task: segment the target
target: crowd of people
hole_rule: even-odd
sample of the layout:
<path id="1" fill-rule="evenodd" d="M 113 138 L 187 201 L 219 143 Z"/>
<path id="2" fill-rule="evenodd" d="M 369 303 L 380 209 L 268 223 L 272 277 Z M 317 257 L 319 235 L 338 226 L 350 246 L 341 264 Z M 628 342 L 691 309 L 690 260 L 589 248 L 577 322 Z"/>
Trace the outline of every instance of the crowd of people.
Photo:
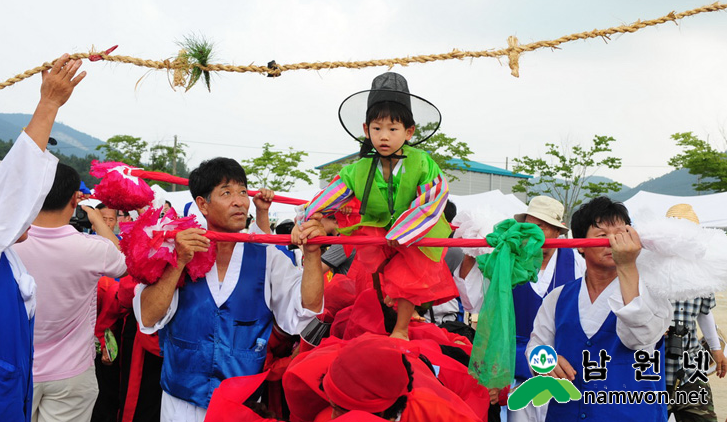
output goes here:
<path id="1" fill-rule="evenodd" d="M 267 213 L 275 193 L 264 188 L 250 198 L 246 173 L 238 161 L 221 156 L 204 162 L 189 175 L 190 199 L 203 227 L 180 230 L 173 239 L 173 260 L 156 279 L 142 281 L 126 272 L 151 254 L 128 254 L 121 240 L 136 223 L 128 211 L 78 204 L 84 198 L 78 173 L 45 150 L 56 114 L 86 75 L 78 72 L 81 63 L 64 54 L 43 76 L 40 101 L 32 119 L 0 166 L 0 197 L 6 206 L 0 216 L 0 338 L 0 421 L 330 421 L 485 421 L 666 420 L 671 412 L 678 421 L 716 421 L 708 379 L 702 376 L 702 362 L 714 361 L 719 378 L 727 374 L 727 365 L 710 310 L 715 306 L 714 296 L 671 302 L 650 292 L 635 262 L 643 246 L 624 205 L 601 196 L 583 204 L 566 224 L 563 204 L 548 196 L 533 197 L 525 213 L 512 216 L 512 228 L 527 227 L 539 240 L 563 237 L 609 239 L 610 247 L 542 249 L 524 264 L 530 279 L 516 286 L 488 279 L 485 258 L 466 249 L 416 246 L 421 238 L 451 238 L 456 208 L 448 199 L 448 184 L 436 162 L 417 146 L 435 133 L 442 117 L 433 103 L 411 93 L 403 76 L 388 71 L 373 80 L 371 88 L 344 99 L 338 115 L 347 133 L 361 145 L 360 160 L 344 168 L 316 197 L 297 209 L 297 219 L 271 226 Z M 553 400 L 508 411 L 508 396 L 534 376 L 532 356 L 545 345 L 558 352 L 549 376 L 570 381 L 580 393 L 622 390 L 707 393 L 700 404 L 588 403 L 583 400 Z M 496 343 L 486 344 L 503 355 L 515 354 L 505 371 L 508 383 L 481 385 L 470 369 L 484 370 L 473 351 L 474 337 L 493 323 L 480 317 L 475 328 L 468 317 L 493 304 L 488 298 L 504 293 L 514 308 L 514 326 L 501 327 L 511 338 L 514 350 Z M 237 233 L 290 233 L 291 246 L 209 240 L 205 232 Z M 356 238 L 385 237 L 386 245 L 322 246 L 309 239 L 340 234 Z M 188 267 L 196 255 L 212 253 L 214 259 L 204 277 L 191 277 Z M 667 216 L 700 223 L 689 205 L 678 205 Z M 87 214 L 91 234 L 69 224 L 80 208 Z M 178 213 L 166 202 L 158 217 L 175 219 Z M 697 341 L 697 322 L 705 336 L 706 348 Z M 252 224 L 248 212 L 252 201 L 257 212 Z"/>

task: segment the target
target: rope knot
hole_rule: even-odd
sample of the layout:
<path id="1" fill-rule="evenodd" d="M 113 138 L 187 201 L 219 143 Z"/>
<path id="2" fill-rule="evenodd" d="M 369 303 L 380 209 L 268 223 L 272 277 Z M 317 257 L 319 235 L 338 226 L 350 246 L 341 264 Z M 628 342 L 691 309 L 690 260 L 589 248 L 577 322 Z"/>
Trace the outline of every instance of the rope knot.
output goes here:
<path id="1" fill-rule="evenodd" d="M 282 72 L 281 68 L 279 66 L 274 59 L 273 61 L 268 62 L 267 67 L 269 69 L 267 73 L 267 77 L 277 77 L 281 76 Z"/>
<path id="2" fill-rule="evenodd" d="M 88 60 L 93 62 L 102 60 L 117 48 L 118 48 L 118 45 L 115 45 L 104 51 L 99 53 L 95 53 L 93 47 L 89 55 Z"/>
<path id="3" fill-rule="evenodd" d="M 511 69 L 511 75 L 515 77 L 519 77 L 519 63 L 520 51 L 517 37 L 513 36 L 509 36 L 507 40 L 508 45 L 508 49 L 509 66 Z"/>
<path id="4" fill-rule="evenodd" d="M 172 84 L 173 88 L 180 87 L 185 87 L 190 73 L 190 67 L 189 57 L 185 49 L 181 49 L 175 59 L 171 64 L 171 68 L 173 69 L 173 77 Z"/>

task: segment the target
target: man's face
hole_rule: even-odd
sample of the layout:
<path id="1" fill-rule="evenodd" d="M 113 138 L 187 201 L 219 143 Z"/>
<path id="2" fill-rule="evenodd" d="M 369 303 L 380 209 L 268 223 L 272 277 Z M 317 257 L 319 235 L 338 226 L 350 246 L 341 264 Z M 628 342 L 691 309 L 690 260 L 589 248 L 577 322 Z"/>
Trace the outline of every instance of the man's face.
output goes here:
<path id="1" fill-rule="evenodd" d="M 113 231 L 115 228 L 118 220 L 117 215 L 117 211 L 112 209 L 106 208 L 102 208 L 104 209 L 99 210 L 103 218 L 104 223 Z"/>
<path id="2" fill-rule="evenodd" d="M 239 232 L 245 228 L 250 202 L 246 186 L 237 182 L 227 181 L 215 187 L 210 196 L 209 202 L 199 196 L 196 203 L 207 220 L 208 230 L 233 233 Z"/>
<path id="3" fill-rule="evenodd" d="M 331 236 L 338 235 L 338 223 L 334 216 L 330 216 L 321 220 L 321 222 L 325 231 L 328 236 Z"/>
<path id="4" fill-rule="evenodd" d="M 538 226 L 543 232 L 546 238 L 558 238 L 560 234 L 560 229 L 542 220 L 527 214 L 524 222 L 534 224 Z"/>
<path id="5" fill-rule="evenodd" d="M 406 141 L 410 140 L 414 133 L 415 129 L 413 126 L 409 128 L 405 128 L 402 122 L 394 122 L 389 118 L 383 118 L 372 121 L 368 126 L 364 123 L 364 132 L 367 133 L 374 147 L 382 156 L 387 157 L 398 152 L 402 147 Z"/>
<path id="6" fill-rule="evenodd" d="M 611 269 L 617 267 L 612 256 L 612 251 L 610 247 L 599 247 L 595 248 L 578 248 L 583 255 L 586 262 L 587 268 L 598 267 L 605 269 Z M 618 220 L 612 224 L 605 222 L 600 222 L 595 226 L 590 226 L 586 234 L 586 238 L 606 238 L 610 234 L 617 234 L 626 232 L 627 226 L 622 220 Z"/>

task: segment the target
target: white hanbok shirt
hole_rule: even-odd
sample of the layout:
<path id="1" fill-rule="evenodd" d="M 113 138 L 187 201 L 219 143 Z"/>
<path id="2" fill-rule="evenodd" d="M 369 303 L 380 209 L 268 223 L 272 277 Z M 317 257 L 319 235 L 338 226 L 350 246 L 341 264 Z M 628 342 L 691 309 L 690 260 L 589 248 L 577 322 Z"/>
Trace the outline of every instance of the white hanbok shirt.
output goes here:
<path id="1" fill-rule="evenodd" d="M 0 202 L 4 210 L 0 215 L 0 253 L 5 252 L 25 306 L 29 318 L 35 315 L 36 299 L 36 286 L 33 277 L 28 274 L 20 259 L 12 249 L 12 245 L 19 239 L 30 226 L 37 216 L 47 195 L 51 188 L 54 180 L 58 159 L 47 150 L 42 151 L 26 133 L 22 132 L 19 136 L 6 156 L 0 163 Z"/>
<path id="2" fill-rule="evenodd" d="M 619 279 L 615 278 L 601 293 L 595 300 L 591 302 L 584 277 L 581 281 L 578 303 L 581 327 L 589 339 L 598 332 L 611 311 L 617 316 L 616 333 L 625 346 L 633 350 L 644 350 L 650 353 L 669 327 L 673 313 L 671 305 L 668 299 L 653 297 L 640 277 L 638 286 L 639 295 L 628 304 L 624 305 Z M 555 340 L 555 314 L 557 302 L 563 287 L 562 285 L 545 297 L 534 322 L 534 327 L 526 351 L 526 357 L 537 345 L 548 345 L 554 348 Z M 575 370 L 578 366 L 578 362 L 569 362 Z"/>

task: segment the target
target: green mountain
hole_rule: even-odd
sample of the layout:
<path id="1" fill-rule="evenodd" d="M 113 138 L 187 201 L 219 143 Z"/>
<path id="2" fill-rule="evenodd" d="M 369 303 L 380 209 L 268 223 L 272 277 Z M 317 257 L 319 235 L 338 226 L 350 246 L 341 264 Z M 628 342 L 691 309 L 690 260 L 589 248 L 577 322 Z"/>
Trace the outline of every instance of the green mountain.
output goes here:
<path id="1" fill-rule="evenodd" d="M 62 123 L 56 122 L 50 135 L 57 140 L 58 145 L 54 146 L 49 145 L 48 149 L 53 152 L 59 152 L 65 155 L 70 156 L 84 157 L 89 154 L 95 154 L 96 156 L 103 157 L 102 151 L 96 151 L 96 146 L 103 144 L 101 140 L 76 130 Z M 22 114 L 16 113 L 12 114 L 4 113 L 0 113 L 0 140 L 8 141 L 15 140 L 22 130 L 29 122 L 32 116 L 29 114 Z"/>
<path id="2" fill-rule="evenodd" d="M 597 176 L 586 177 L 586 183 L 590 182 L 595 183 L 604 182 L 609 183 L 615 181 L 607 177 Z M 533 192 L 540 192 L 537 186 L 531 190 L 530 198 L 538 193 L 533 194 Z M 630 191 L 632 189 L 626 185 L 622 185 L 622 188 L 620 192 L 626 191 Z M 588 198 L 585 197 L 585 192 L 582 191 L 580 195 L 579 194 L 579 199 L 584 201 Z M 538 177 L 534 177 L 532 180 L 533 183 L 537 183 L 539 179 Z M 607 196 L 614 198 L 617 194 L 612 193 Z"/>
<path id="3" fill-rule="evenodd" d="M 692 185 L 697 182 L 698 178 L 696 175 L 690 175 L 686 169 L 675 170 L 662 176 L 644 182 L 631 189 L 623 189 L 616 194 L 610 195 L 613 200 L 624 201 L 632 197 L 638 192 L 642 190 L 654 193 L 679 196 L 694 196 L 708 194 L 714 192 L 697 192 Z"/>

